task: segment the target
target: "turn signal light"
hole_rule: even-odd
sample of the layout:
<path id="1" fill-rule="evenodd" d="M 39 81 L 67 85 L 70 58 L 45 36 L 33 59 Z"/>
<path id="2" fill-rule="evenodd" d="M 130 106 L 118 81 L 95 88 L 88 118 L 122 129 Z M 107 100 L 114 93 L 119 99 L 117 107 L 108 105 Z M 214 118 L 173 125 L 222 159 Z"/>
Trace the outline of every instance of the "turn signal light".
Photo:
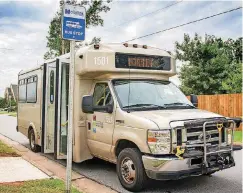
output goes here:
<path id="1" fill-rule="evenodd" d="M 157 139 L 153 137 L 148 137 L 148 142 L 157 142 Z"/>

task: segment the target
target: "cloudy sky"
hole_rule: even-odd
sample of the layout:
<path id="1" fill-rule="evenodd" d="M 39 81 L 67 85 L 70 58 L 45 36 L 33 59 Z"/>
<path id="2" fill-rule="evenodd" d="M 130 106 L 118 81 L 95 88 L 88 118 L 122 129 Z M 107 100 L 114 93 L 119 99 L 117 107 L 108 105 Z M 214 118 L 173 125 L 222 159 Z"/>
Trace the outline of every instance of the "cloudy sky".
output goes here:
<path id="1" fill-rule="evenodd" d="M 50 21 L 58 9 L 59 4 L 59 0 L 51 0 L 11 1 L 0 0 L 0 96 L 3 96 L 4 89 L 12 83 L 17 83 L 17 75 L 20 70 L 35 67 L 43 62 L 43 56 L 46 50 L 46 37 Z M 241 1 L 183 1 L 169 8 L 155 12 L 153 12 L 174 3 L 175 1 L 114 1 L 110 3 L 111 11 L 102 15 L 104 22 L 104 27 L 92 27 L 87 30 L 86 35 L 87 40 L 91 40 L 93 36 L 102 37 L 102 42 L 121 42 L 156 31 L 161 30 L 204 17 L 227 10 L 241 6 Z M 200 22 L 135 41 L 132 43 L 145 44 L 173 51 L 175 41 L 182 41 L 184 32 L 192 35 L 195 33 L 202 35 L 209 34 L 219 36 L 225 39 L 229 37 L 236 38 L 242 36 L 242 10 L 239 10 Z M 152 12 L 154 13 L 144 17 L 140 17 Z M 178 83 L 177 79 L 173 80 Z"/>

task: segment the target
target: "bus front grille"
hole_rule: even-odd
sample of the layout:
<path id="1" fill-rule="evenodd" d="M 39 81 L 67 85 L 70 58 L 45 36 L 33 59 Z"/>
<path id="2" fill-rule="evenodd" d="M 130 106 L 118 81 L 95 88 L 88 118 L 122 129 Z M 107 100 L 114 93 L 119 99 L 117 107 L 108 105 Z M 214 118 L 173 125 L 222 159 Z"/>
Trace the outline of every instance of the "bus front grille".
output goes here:
<path id="1" fill-rule="evenodd" d="M 204 140 L 203 131 L 203 126 L 196 126 L 198 127 L 193 127 L 187 128 L 187 140 L 186 144 L 188 145 L 203 144 Z M 219 132 L 216 125 L 210 125 L 206 127 L 206 142 L 211 144 L 212 145 L 217 145 L 219 142 Z"/>

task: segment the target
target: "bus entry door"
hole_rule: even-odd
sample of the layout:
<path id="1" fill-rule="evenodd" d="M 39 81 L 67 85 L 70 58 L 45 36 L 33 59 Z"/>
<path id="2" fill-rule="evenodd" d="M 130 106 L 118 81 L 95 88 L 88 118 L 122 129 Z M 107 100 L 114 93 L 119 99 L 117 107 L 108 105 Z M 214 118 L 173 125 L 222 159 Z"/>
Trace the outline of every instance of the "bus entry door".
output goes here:
<path id="1" fill-rule="evenodd" d="M 46 117 L 45 129 L 44 142 L 44 153 L 53 153 L 54 151 L 54 135 L 55 115 L 55 91 L 56 85 L 55 81 L 56 73 L 56 62 L 51 63 L 47 64 L 47 68 L 46 73 L 47 77 L 46 86 Z"/>
<path id="2" fill-rule="evenodd" d="M 57 77 L 58 77 L 56 81 L 57 87 L 58 87 L 56 91 L 57 95 L 56 97 L 57 103 L 55 104 L 56 106 L 56 119 L 55 124 L 56 122 L 55 129 L 55 138 L 54 155 L 55 159 L 66 159 L 67 151 L 67 145 L 68 125 L 68 106 L 69 86 L 69 60 L 65 59 L 60 59 L 57 63 L 57 68 L 58 72 L 57 73 Z"/>

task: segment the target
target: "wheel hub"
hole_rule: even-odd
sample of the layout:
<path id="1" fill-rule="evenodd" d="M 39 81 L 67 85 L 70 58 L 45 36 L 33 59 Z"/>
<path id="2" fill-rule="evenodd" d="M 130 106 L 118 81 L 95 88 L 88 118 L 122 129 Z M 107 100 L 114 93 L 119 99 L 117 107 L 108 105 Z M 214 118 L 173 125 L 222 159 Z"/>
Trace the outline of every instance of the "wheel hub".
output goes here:
<path id="1" fill-rule="evenodd" d="M 132 160 L 130 158 L 126 157 L 127 158 L 123 159 L 121 166 L 121 170 L 122 176 L 125 181 L 130 184 L 134 182 L 136 173 L 134 164 Z"/>

